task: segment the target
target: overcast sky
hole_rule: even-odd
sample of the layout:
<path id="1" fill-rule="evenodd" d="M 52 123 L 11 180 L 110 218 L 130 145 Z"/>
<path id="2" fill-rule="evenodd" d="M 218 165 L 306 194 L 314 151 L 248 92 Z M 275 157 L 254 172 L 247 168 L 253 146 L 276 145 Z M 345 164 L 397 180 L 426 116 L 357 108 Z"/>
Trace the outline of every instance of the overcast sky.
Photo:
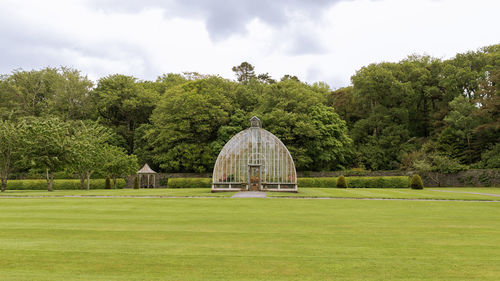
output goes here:
<path id="1" fill-rule="evenodd" d="M 231 69 L 245 60 L 254 65 L 258 74 L 267 72 L 277 80 L 285 74 L 295 75 L 307 82 L 323 81 L 335 88 L 349 85 L 351 76 L 361 67 L 375 62 L 400 60 L 411 54 L 425 54 L 441 58 L 450 58 L 458 52 L 464 52 L 500 42 L 499 0 L 263 0 L 71 0 L 51 1 L 0 0 L 0 73 L 5 74 L 19 68 L 27 70 L 55 66 L 69 66 L 80 70 L 94 80 L 115 73 L 131 75 L 144 80 L 155 80 L 160 74 L 190 71 L 206 74 L 218 74 L 226 78 L 235 79 Z"/>

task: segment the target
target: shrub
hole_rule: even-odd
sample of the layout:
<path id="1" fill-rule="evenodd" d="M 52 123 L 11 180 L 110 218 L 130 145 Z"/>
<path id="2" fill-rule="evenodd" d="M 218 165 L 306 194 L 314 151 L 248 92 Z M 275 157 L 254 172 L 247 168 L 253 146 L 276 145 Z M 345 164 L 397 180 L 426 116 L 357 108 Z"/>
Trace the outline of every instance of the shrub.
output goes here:
<path id="1" fill-rule="evenodd" d="M 169 178 L 167 187 L 170 188 L 209 188 L 211 187 L 212 179 L 210 178 Z"/>
<path id="2" fill-rule="evenodd" d="M 344 176 L 342 175 L 339 177 L 338 177 L 336 185 L 337 188 L 347 188 L 348 186 L 347 187 L 347 182 Z"/>
<path id="3" fill-rule="evenodd" d="M 421 178 L 418 174 L 414 174 L 411 180 L 410 187 L 413 189 L 423 189 L 423 183 Z"/>
<path id="4" fill-rule="evenodd" d="M 46 180 L 42 179 L 28 179 L 26 180 L 9 180 L 7 184 L 7 188 L 11 190 L 47 190 L 47 184 Z M 77 179 L 55 179 L 53 188 L 56 190 L 73 190 L 80 189 L 80 181 Z M 91 179 L 90 189 L 102 189 L 105 184 L 105 179 Z M 123 188 L 125 185 L 125 179 L 118 179 L 118 188 Z"/>
<path id="5" fill-rule="evenodd" d="M 299 188 L 318 187 L 332 188 L 336 187 L 337 178 L 329 177 L 322 177 L 320 178 L 298 178 L 297 183 Z"/>
<path id="6" fill-rule="evenodd" d="M 134 189 L 138 189 L 140 188 L 139 184 L 139 180 L 137 175 L 134 179 Z"/>
<path id="7" fill-rule="evenodd" d="M 409 186 L 409 182 L 408 177 L 404 176 L 384 176 L 380 177 L 348 177 L 347 180 L 348 186 L 351 188 L 406 188 Z"/>
<path id="8" fill-rule="evenodd" d="M 105 181 L 105 183 L 104 188 L 107 189 L 111 189 L 111 180 L 109 176 L 106 176 Z"/>

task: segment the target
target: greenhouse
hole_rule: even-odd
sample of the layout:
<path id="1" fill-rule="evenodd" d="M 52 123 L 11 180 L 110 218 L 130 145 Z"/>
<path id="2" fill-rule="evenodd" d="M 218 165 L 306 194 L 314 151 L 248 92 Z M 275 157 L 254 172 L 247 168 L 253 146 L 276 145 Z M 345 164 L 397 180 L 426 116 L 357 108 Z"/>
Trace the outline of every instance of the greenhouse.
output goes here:
<path id="1" fill-rule="evenodd" d="M 229 140 L 218 155 L 213 172 L 212 191 L 231 191 L 238 190 L 261 191 L 297 191 L 297 183 L 295 166 L 292 158 L 286 146 L 274 135 L 268 131 L 261 128 L 261 121 L 255 116 L 250 119 L 251 123 L 251 127 L 238 133 Z"/>

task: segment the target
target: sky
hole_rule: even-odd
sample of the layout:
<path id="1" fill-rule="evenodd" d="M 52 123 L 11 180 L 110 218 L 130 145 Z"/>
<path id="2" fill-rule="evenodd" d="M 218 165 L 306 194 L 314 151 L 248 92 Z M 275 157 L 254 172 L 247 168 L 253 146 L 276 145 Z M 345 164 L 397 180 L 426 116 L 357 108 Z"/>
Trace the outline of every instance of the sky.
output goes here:
<path id="1" fill-rule="evenodd" d="M 26 70 L 65 66 L 77 69 L 94 81 L 105 76 L 118 73 L 134 76 L 142 80 L 154 80 L 160 75 L 170 73 L 195 72 L 235 79 L 232 67 L 246 61 L 254 65 L 257 74 L 268 73 L 277 81 L 285 74 L 294 75 L 307 83 L 324 82 L 334 89 L 350 85 L 350 77 L 363 66 L 384 61 L 396 62 L 412 54 L 425 55 L 446 59 L 460 52 L 473 51 L 485 46 L 500 43 L 500 23 L 498 16 L 500 1 L 496 0 L 262 0 L 62 0 L 0 0 L 0 74 L 8 74 L 17 68 Z"/>

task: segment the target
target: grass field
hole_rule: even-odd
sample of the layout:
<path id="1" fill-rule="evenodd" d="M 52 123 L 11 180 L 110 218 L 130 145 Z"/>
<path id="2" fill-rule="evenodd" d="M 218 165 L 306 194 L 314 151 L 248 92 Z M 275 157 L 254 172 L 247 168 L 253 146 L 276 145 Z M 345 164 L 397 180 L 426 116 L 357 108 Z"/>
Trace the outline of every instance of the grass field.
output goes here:
<path id="1" fill-rule="evenodd" d="M 324 200 L 188 198 L 184 199 L 128 198 L 0 198 L 0 280 L 498 280 L 500 275 L 500 202 L 423 201 Z"/>
<path id="2" fill-rule="evenodd" d="M 500 188 L 427 188 L 423 190 L 385 188 L 349 188 L 345 189 L 333 188 L 301 188 L 298 193 L 268 193 L 268 196 L 277 197 L 322 197 L 351 198 L 372 198 L 405 199 L 440 199 L 473 200 L 500 200 Z M 492 194 L 490 195 L 483 195 L 477 193 Z"/>
<path id="3" fill-rule="evenodd" d="M 183 188 L 173 189 L 157 188 L 155 189 L 111 189 L 81 190 L 55 190 L 51 192 L 36 190 L 8 190 L 4 193 L 0 193 L 0 196 L 46 196 L 50 197 L 65 196 L 140 196 L 162 196 L 185 197 L 230 197 L 237 192 L 226 192 L 212 193 L 210 188 Z"/>
<path id="4" fill-rule="evenodd" d="M 383 198 L 406 199 L 441 199 L 474 200 L 496 200 L 500 201 L 500 192 L 500 188 L 429 188 L 422 190 L 383 188 L 371 188 L 367 189 L 363 188 L 354 189 L 320 188 L 299 188 L 299 193 L 290 193 L 268 192 L 268 197 L 325 197 L 348 198 Z M 132 189 L 100 190 L 56 190 L 51 192 L 36 190 L 8 190 L 0 195 L 1 196 L 81 196 L 158 196 L 187 197 L 231 197 L 236 192 L 229 192 L 211 193 L 211 190 L 207 188 L 184 188 L 180 189 L 142 189 L 136 190 Z M 490 194 L 499 196 L 483 195 L 473 193 L 479 193 Z M 441 192 L 435 191 L 440 190 Z"/>

